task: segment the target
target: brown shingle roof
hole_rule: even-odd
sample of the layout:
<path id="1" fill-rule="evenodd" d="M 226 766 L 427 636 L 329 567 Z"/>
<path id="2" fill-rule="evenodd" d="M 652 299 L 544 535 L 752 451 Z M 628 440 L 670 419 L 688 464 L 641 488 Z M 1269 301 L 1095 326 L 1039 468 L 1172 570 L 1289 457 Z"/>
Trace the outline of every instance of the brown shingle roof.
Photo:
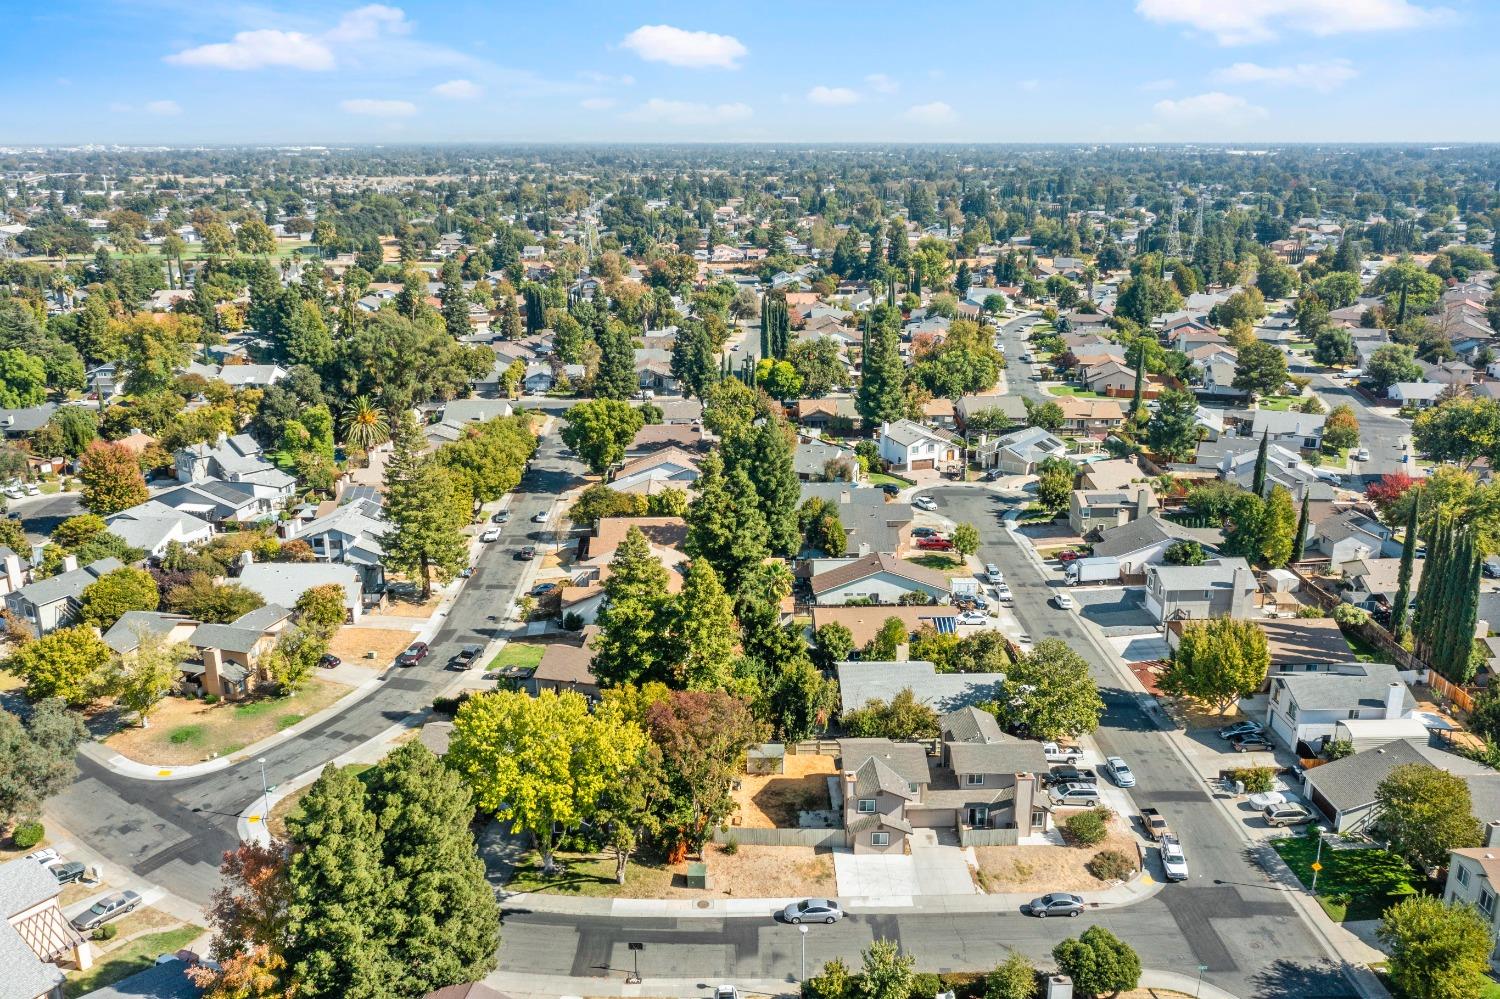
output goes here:
<path id="1" fill-rule="evenodd" d="M 883 572 L 917 583 L 938 588 L 945 591 L 949 588 L 948 579 L 943 574 L 919 565 L 906 562 L 884 553 L 875 553 L 856 560 L 850 563 L 830 569 L 813 577 L 811 581 L 812 593 L 817 594 Z"/>

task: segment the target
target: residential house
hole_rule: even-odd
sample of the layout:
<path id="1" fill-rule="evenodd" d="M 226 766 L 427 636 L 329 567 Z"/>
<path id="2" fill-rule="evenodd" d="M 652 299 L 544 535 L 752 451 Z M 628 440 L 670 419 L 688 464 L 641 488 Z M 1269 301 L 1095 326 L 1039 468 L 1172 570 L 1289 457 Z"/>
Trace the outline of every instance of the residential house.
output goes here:
<path id="1" fill-rule="evenodd" d="M 182 615 L 151 611 L 130 610 L 124 613 L 103 635 L 103 639 L 118 655 L 125 656 L 138 650 L 144 637 L 152 636 L 162 639 L 167 645 L 187 641 L 201 622 Z"/>
<path id="2" fill-rule="evenodd" d="M 1500 906 L 1496 903 L 1500 894 L 1500 823 L 1490 822 L 1484 826 L 1483 846 L 1451 850 L 1449 857 L 1450 862 L 1443 897 L 1448 904 L 1466 904 L 1478 911 L 1487 924 L 1492 941 L 1489 963 L 1492 973 L 1500 973 Z"/>
<path id="3" fill-rule="evenodd" d="M 540 361 L 533 361 L 527 365 L 522 384 L 525 394 L 543 394 L 552 390 L 556 383 L 556 379 L 551 364 Z"/>
<path id="4" fill-rule="evenodd" d="M 799 438 L 794 454 L 794 467 L 799 480 L 806 482 L 847 482 L 857 485 L 864 477 L 857 456 L 851 448 L 817 439 Z"/>
<path id="5" fill-rule="evenodd" d="M 64 572 L 28 584 L 4 596 L 6 609 L 39 637 L 44 636 L 59 628 L 72 624 L 81 606 L 81 597 L 84 590 L 101 577 L 124 566 L 115 558 L 101 559 L 79 569 L 71 555 L 64 558 Z"/>
<path id="6" fill-rule="evenodd" d="M 1450 386 L 1437 382 L 1399 382 L 1389 386 L 1386 397 L 1397 402 L 1400 406 L 1425 409 L 1437 404 L 1445 392 L 1449 390 Z"/>
<path id="7" fill-rule="evenodd" d="M 1085 490 L 1116 491 L 1130 491 L 1130 487 L 1142 484 L 1151 476 L 1141 467 L 1137 459 L 1106 459 L 1087 463 L 1080 468 L 1078 476 L 1078 488 Z"/>
<path id="8" fill-rule="evenodd" d="M 835 668 L 840 690 L 841 712 L 853 711 L 877 700 L 888 703 L 905 690 L 912 691 L 915 699 L 942 714 L 995 701 L 1004 696 L 1004 673 L 938 673 L 933 663 L 922 660 L 902 661 L 861 661 L 836 663 Z"/>
<path id="9" fill-rule="evenodd" d="M 1416 704 L 1392 664 L 1350 663 L 1329 671 L 1278 674 L 1271 678 L 1270 697 L 1266 710 L 1266 725 L 1284 745 L 1295 749 L 1298 743 L 1317 748 L 1321 742 L 1332 738 L 1336 723 L 1346 719 L 1373 719 L 1394 720 L 1409 717 Z"/>
<path id="10" fill-rule="evenodd" d="M 424 427 L 424 434 L 429 442 L 434 445 L 461 439 L 471 426 L 511 415 L 514 409 L 508 401 L 486 398 L 448 400 L 438 412 L 436 420 Z"/>
<path id="11" fill-rule="evenodd" d="M 679 383 L 672 371 L 670 350 L 647 348 L 637 348 L 635 352 L 634 366 L 639 389 L 674 395 L 678 394 Z"/>
<path id="12" fill-rule="evenodd" d="M 1210 360 L 1200 366 L 1202 371 L 1202 379 L 1196 390 L 1201 395 L 1230 399 L 1242 399 L 1248 397 L 1248 390 L 1234 387 L 1235 364 L 1224 360 Z"/>
<path id="13" fill-rule="evenodd" d="M 952 594 L 947 576 L 923 566 L 901 560 L 886 552 L 876 552 L 858 558 L 816 560 L 814 572 L 809 581 L 814 604 L 846 604 L 853 600 L 869 600 L 878 604 L 896 604 L 909 594 L 921 594 L 933 603 L 945 602 Z"/>
<path id="14" fill-rule="evenodd" d="M 834 506 L 846 534 L 846 553 L 828 553 L 838 555 L 863 556 L 880 552 L 893 554 L 909 546 L 913 512 L 910 503 L 888 501 L 882 490 L 843 483 L 806 483 L 801 486 L 799 503 L 803 503 L 814 497 L 822 498 Z"/>
<path id="15" fill-rule="evenodd" d="M 1074 490 L 1070 496 L 1068 522 L 1071 529 L 1080 536 L 1086 536 L 1094 531 L 1117 527 L 1158 510 L 1160 506 L 1151 487 L 1144 483 L 1117 490 Z"/>
<path id="16" fill-rule="evenodd" d="M 295 477 L 283 472 L 264 457 L 263 448 L 248 434 L 237 434 L 232 437 L 221 433 L 216 443 L 212 446 L 202 443 L 179 449 L 174 455 L 176 477 L 180 483 L 200 485 L 213 479 L 254 486 L 256 495 L 277 507 L 294 494 L 296 482 Z"/>
<path id="17" fill-rule="evenodd" d="M 73 928 L 59 904 L 63 888 L 48 868 L 30 857 L 18 857 L 0 865 L 0 971 L 0 995 L 7 999 L 62 999 L 64 992 L 64 973 L 57 962 L 67 962 L 73 969 L 86 970 L 93 965 L 92 945 Z"/>
<path id="18" fill-rule="evenodd" d="M 846 846 L 857 854 L 903 854 L 914 828 L 956 829 L 962 842 L 991 840 L 972 834 L 1004 829 L 1011 834 L 993 841 L 1013 843 L 1046 825 L 1049 810 L 1041 804 L 1039 776 L 1048 772 L 1040 744 L 1004 734 L 991 713 L 968 706 L 941 717 L 940 755 L 934 760 L 920 743 L 899 743 L 884 739 L 840 739 L 839 751 Z"/>
<path id="19" fill-rule="evenodd" d="M 1348 661 L 1350 654 L 1350 646 L 1337 622 L 1330 618 L 1290 618 L 1286 619 L 1267 619 L 1259 621 L 1259 627 L 1266 637 L 1272 673 L 1289 672 L 1306 672 L 1315 669 L 1328 669 Z"/>
<path id="20" fill-rule="evenodd" d="M 882 423 L 878 440 L 880 457 L 891 469 L 907 472 L 942 469 L 962 461 L 962 449 L 944 434 L 936 433 L 911 420 L 902 419 L 894 422 Z"/>
<path id="21" fill-rule="evenodd" d="M 48 423 L 59 407 L 57 403 L 47 402 L 36 406 L 16 409 L 0 409 L 0 429 L 7 440 L 15 440 L 32 434 Z"/>
<path id="22" fill-rule="evenodd" d="M 197 483 L 179 486 L 158 494 L 150 502 L 209 523 L 218 527 L 228 523 L 249 523 L 269 519 L 274 513 L 278 500 L 267 494 L 267 490 L 252 483 L 209 479 Z"/>
<path id="23" fill-rule="evenodd" d="M 1125 412 L 1120 402 L 1113 399 L 1098 399 L 1063 396 L 1056 400 L 1063 413 L 1063 420 L 1061 431 L 1064 435 L 1102 439 L 1123 424 Z"/>
<path id="24" fill-rule="evenodd" d="M 358 621 L 364 611 L 360 573 L 353 566 L 328 562 L 298 563 L 250 563 L 241 566 L 236 582 L 255 592 L 268 604 L 293 607 L 307 590 L 323 585 L 336 584 L 344 589 L 347 620 Z"/>
<path id="25" fill-rule="evenodd" d="M 188 685 L 201 692 L 232 700 L 242 698 L 266 679 L 262 661 L 274 646 L 278 635 L 289 625 L 292 613 L 285 605 L 269 603 L 247 613 L 229 624 L 204 623 L 197 626 L 186 641 L 196 650 L 196 656 L 180 664 Z"/>
<path id="26" fill-rule="evenodd" d="M 1155 514 L 1147 514 L 1122 525 L 1102 531 L 1093 553 L 1095 557 L 1112 557 L 1120 560 L 1122 575 L 1140 575 L 1148 564 L 1159 564 L 1170 546 L 1180 540 L 1195 540 L 1210 546 L 1215 545 L 1217 536 L 1214 532 L 1188 528 L 1166 520 Z"/>
<path id="27" fill-rule="evenodd" d="M 1342 574 L 1347 587 L 1341 594 L 1344 601 L 1372 612 L 1391 611 L 1394 607 L 1399 586 L 1400 557 L 1372 558 L 1367 557 L 1341 563 L 1332 563 Z M 1425 559 L 1413 560 L 1409 599 L 1414 598 L 1425 564 Z"/>
<path id="28" fill-rule="evenodd" d="M 1278 444 L 1268 444 L 1266 481 L 1270 485 L 1281 485 L 1291 493 L 1294 501 L 1300 503 L 1302 495 L 1307 492 L 1313 501 L 1332 494 L 1328 483 L 1318 474 L 1319 470 L 1304 460 L 1299 451 L 1291 450 Z M 1252 440 L 1231 439 L 1219 442 L 1217 467 L 1220 479 L 1249 489 L 1253 483 L 1260 443 Z M 1203 460 L 1207 450 L 1200 446 L 1199 461 Z"/>
<path id="29" fill-rule="evenodd" d="M 609 486 L 619 492 L 643 495 L 652 495 L 671 488 L 687 491 L 700 476 L 701 457 L 680 448 L 670 446 L 646 456 L 628 462 L 615 471 Z"/>
<path id="30" fill-rule="evenodd" d="M 627 460 L 656 453 L 667 447 L 689 451 L 703 451 L 708 449 L 702 426 L 697 424 L 663 423 L 643 425 L 637 432 L 626 450 Z"/>
<path id="31" fill-rule="evenodd" d="M 893 617 L 901 621 L 906 627 L 908 637 L 927 626 L 941 633 L 956 633 L 956 609 L 950 606 L 917 606 L 913 605 L 883 606 L 856 605 L 848 606 L 816 605 L 811 608 L 812 627 L 814 631 L 828 624 L 838 624 L 849 629 L 855 648 L 863 648 L 874 639 L 887 620 Z M 904 660 L 908 646 L 904 644 L 898 648 L 896 660 Z"/>
<path id="32" fill-rule="evenodd" d="M 154 499 L 111 515 L 105 521 L 109 532 L 124 540 L 130 547 L 144 551 L 148 557 L 159 558 L 173 542 L 185 546 L 191 546 L 207 542 L 213 536 L 213 524 L 190 513 L 155 500 Z"/>
<path id="33" fill-rule="evenodd" d="M 593 641 L 599 629 L 591 624 L 576 634 L 576 640 L 564 640 L 547 644 L 542 657 L 537 666 L 523 682 L 524 689 L 533 696 L 537 696 L 541 690 L 574 691 L 594 700 L 600 696 L 599 684 L 592 671 L 592 662 L 596 654 Z"/>
<path id="34" fill-rule="evenodd" d="M 860 419 L 853 398 L 848 396 L 830 397 L 798 400 L 794 405 L 797 422 L 802 428 L 828 433 L 848 433 L 859 425 Z"/>
<path id="35" fill-rule="evenodd" d="M 1134 398 L 1135 372 L 1133 368 L 1119 361 L 1111 360 L 1105 363 L 1090 367 L 1083 377 L 1083 384 L 1088 390 L 1102 395 Z M 1159 377 L 1147 375 L 1143 379 L 1141 396 L 1145 399 L 1155 399 L 1162 389 L 1162 383 Z"/>
<path id="36" fill-rule="evenodd" d="M 1477 378 L 1477 372 L 1472 366 L 1459 360 L 1447 360 L 1434 363 L 1417 362 L 1423 367 L 1425 378 L 1429 381 L 1445 385 L 1464 387 L 1473 384 Z"/>
<path id="37" fill-rule="evenodd" d="M 1053 434 L 1040 428 L 1027 427 L 992 439 L 983 440 L 977 450 L 978 461 L 986 468 L 999 468 L 1005 474 L 1022 476 L 1035 474 L 1039 465 L 1049 457 L 1065 457 L 1068 452 L 1067 445 Z"/>
<path id="38" fill-rule="evenodd" d="M 991 414 L 998 413 L 1013 427 L 1020 427 L 1025 425 L 1027 417 L 1026 409 L 1021 397 L 1014 395 L 994 395 L 978 394 L 961 397 L 955 405 L 955 416 L 958 427 L 966 429 L 971 427 L 976 417 L 983 413 L 987 419 Z M 986 427 L 987 430 L 994 431 L 1006 429 L 1002 427 Z"/>
<path id="39" fill-rule="evenodd" d="M 1250 617 L 1254 609 L 1253 599 L 1258 589 L 1253 573 L 1245 559 L 1228 557 L 1207 561 L 1199 566 L 1145 565 L 1146 585 L 1145 609 L 1159 622 L 1227 617 L 1241 619 Z"/>
<path id="40" fill-rule="evenodd" d="M 1347 510 L 1330 516 L 1317 523 L 1311 531 L 1311 545 L 1323 554 L 1329 556 L 1331 564 L 1336 566 L 1363 559 L 1397 557 L 1401 551 L 1401 544 L 1395 540 L 1393 530 L 1375 519 L 1356 510 Z"/>
<path id="41" fill-rule="evenodd" d="M 611 560 L 632 527 L 639 529 L 647 539 L 650 552 L 667 570 L 667 593 L 680 593 L 688 557 L 683 550 L 688 532 L 686 521 L 679 517 L 608 517 L 598 520 L 592 535 L 581 538 L 578 561 L 574 565 L 571 585 L 564 586 L 559 595 L 561 614 L 575 613 L 586 624 L 594 623 L 603 600 L 603 582 L 609 577 Z"/>
<path id="42" fill-rule="evenodd" d="M 342 564 L 354 568 L 359 575 L 362 592 L 367 594 L 380 592 L 384 588 L 383 537 L 391 529 L 379 500 L 367 497 L 358 497 L 298 527 L 293 537 L 307 542 L 318 562 Z"/>
<path id="43" fill-rule="evenodd" d="M 1427 765 L 1455 774 L 1469 786 L 1473 815 L 1485 824 L 1500 818 L 1500 775 L 1487 766 L 1431 744 L 1430 739 L 1408 739 L 1394 741 L 1308 770 L 1304 779 L 1304 797 L 1325 817 L 1327 826 L 1339 834 L 1358 833 L 1378 816 L 1377 793 L 1380 784 L 1398 767 L 1411 764 Z"/>
<path id="44" fill-rule="evenodd" d="M 1301 413 L 1294 410 L 1280 411 L 1257 409 L 1253 415 L 1250 435 L 1258 442 L 1263 435 L 1268 436 L 1270 442 L 1286 448 L 1314 451 L 1321 447 L 1326 414 Z"/>

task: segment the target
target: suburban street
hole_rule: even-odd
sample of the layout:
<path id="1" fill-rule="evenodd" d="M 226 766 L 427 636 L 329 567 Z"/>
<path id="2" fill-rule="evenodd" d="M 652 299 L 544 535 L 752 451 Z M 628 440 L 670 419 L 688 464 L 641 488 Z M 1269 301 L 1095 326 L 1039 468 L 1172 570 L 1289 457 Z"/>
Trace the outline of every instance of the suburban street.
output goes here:
<path id="1" fill-rule="evenodd" d="M 1044 400 L 1050 397 L 1044 395 L 1039 383 L 1031 378 L 1035 366 L 1021 360 L 1029 348 L 1024 330 L 1040 318 L 1037 314 L 1028 313 L 1004 323 L 999 328 L 997 339 L 1002 346 L 1007 360 L 1006 375 L 1010 393 L 1035 400 Z"/>
<path id="2" fill-rule="evenodd" d="M 1410 465 L 1403 463 L 1402 458 L 1405 451 L 1400 442 L 1411 434 L 1410 424 L 1396 417 L 1393 410 L 1373 406 L 1358 392 L 1331 379 L 1327 373 L 1310 369 L 1306 372 L 1311 376 L 1313 389 L 1329 410 L 1341 404 L 1349 404 L 1359 422 L 1361 435 L 1360 444 L 1370 452 L 1370 461 L 1351 464 L 1351 468 L 1368 481 L 1388 473 L 1414 471 Z"/>
<path id="3" fill-rule="evenodd" d="M 35 542 L 44 542 L 53 530 L 66 519 L 84 512 L 79 493 L 69 492 L 9 501 L 8 511 L 20 517 L 29 540 Z"/>
<path id="4" fill-rule="evenodd" d="M 78 780 L 48 803 L 49 814 L 80 841 L 139 876 L 189 901 L 205 905 L 218 884 L 217 870 L 223 852 L 237 845 L 236 819 L 261 790 L 261 769 L 254 758 L 202 777 L 171 781 L 148 781 L 120 775 L 81 753 Z M 550 527 L 531 523 L 531 514 L 550 509 L 559 494 L 575 485 L 581 466 L 560 456 L 561 440 L 555 432 L 543 438 L 530 470 L 509 503 L 514 516 L 501 530 L 500 540 L 482 548 L 474 571 L 431 644 L 431 656 L 411 669 L 390 668 L 388 678 L 374 691 L 342 713 L 264 752 L 268 784 L 277 785 L 324 764 L 426 706 L 459 676 L 446 667 L 462 643 L 486 642 L 503 631 L 506 611 L 529 563 L 514 558 L 521 545 L 551 540 Z"/>

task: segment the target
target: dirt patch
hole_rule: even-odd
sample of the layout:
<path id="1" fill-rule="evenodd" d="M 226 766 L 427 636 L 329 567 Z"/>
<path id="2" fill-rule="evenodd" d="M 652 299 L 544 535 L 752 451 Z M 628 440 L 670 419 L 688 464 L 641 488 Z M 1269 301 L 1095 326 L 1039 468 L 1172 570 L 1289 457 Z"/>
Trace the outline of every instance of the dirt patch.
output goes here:
<path id="1" fill-rule="evenodd" d="M 442 598 L 441 594 L 435 592 L 426 601 L 422 601 L 419 594 L 410 598 L 402 597 L 390 597 L 383 608 L 379 609 L 379 614 L 395 617 L 425 619 L 432 616 Z"/>
<path id="2" fill-rule="evenodd" d="M 739 806 L 737 814 L 738 825 L 747 828 L 796 828 L 799 810 L 825 810 L 831 807 L 826 777 L 836 774 L 833 757 L 821 755 L 787 755 L 785 759 L 785 773 L 777 775 L 746 775 L 740 778 L 740 789 L 733 794 Z"/>
<path id="3" fill-rule="evenodd" d="M 508 887 L 513 891 L 538 891 L 550 894 L 630 898 L 699 899 L 738 897 L 782 897 L 833 894 L 836 889 L 832 854 L 829 850 L 804 847 L 740 847 L 731 855 L 712 843 L 704 851 L 711 889 L 687 888 L 688 862 L 672 865 L 646 860 L 633 861 L 628 867 L 625 885 L 615 884 L 613 857 L 604 855 L 558 855 L 559 870 L 553 875 L 541 875 L 539 858 L 533 853 L 524 857 Z"/>
<path id="4" fill-rule="evenodd" d="M 1138 856 L 1137 841 L 1122 818 L 1116 815 L 1109 823 L 1109 834 L 1103 842 L 1088 848 L 1065 846 L 1003 846 L 974 848 L 979 867 L 977 876 L 982 888 L 990 894 L 1055 891 L 1075 891 L 1098 890 L 1107 884 L 1092 876 L 1084 865 L 1099 852 L 1114 850 L 1134 859 Z M 1064 821 L 1073 810 L 1064 810 L 1058 817 Z"/>
<path id="5" fill-rule="evenodd" d="M 406 630 L 351 626 L 345 626 L 339 630 L 329 642 L 329 652 L 343 660 L 344 664 L 360 665 L 375 669 L 382 669 L 390 665 L 394 658 L 415 639 L 416 633 Z M 374 658 L 366 658 L 366 652 L 375 652 Z"/>
<path id="6" fill-rule="evenodd" d="M 150 728 L 128 727 L 112 735 L 104 744 L 130 759 L 157 765 L 180 765 L 202 761 L 213 755 L 228 755 L 284 729 L 331 705 L 350 690 L 348 686 L 316 677 L 303 690 L 289 697 L 268 696 L 243 702 L 221 702 L 213 704 L 200 700 L 169 697 L 152 713 Z"/>

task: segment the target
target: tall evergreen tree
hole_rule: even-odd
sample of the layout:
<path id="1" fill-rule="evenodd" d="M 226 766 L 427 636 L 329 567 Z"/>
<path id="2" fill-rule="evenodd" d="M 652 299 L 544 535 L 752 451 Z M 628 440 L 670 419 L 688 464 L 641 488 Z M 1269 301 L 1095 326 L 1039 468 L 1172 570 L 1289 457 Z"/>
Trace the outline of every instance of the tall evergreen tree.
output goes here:
<path id="1" fill-rule="evenodd" d="M 1420 657 L 1427 658 L 1430 654 L 1431 637 L 1434 629 L 1434 623 L 1440 614 L 1440 608 L 1436 605 L 1435 596 L 1440 587 L 1441 573 L 1438 568 L 1445 558 L 1446 530 L 1446 521 L 1439 516 L 1433 518 L 1429 529 L 1430 533 L 1428 552 L 1424 562 L 1424 570 L 1418 585 L 1412 626 L 1415 650 Z"/>
<path id="2" fill-rule="evenodd" d="M 1252 486 L 1252 491 L 1256 496 L 1264 498 L 1268 464 L 1268 451 L 1269 443 L 1267 430 L 1263 434 L 1258 451 L 1253 473 Z"/>
<path id="3" fill-rule="evenodd" d="M 469 543 L 462 530 L 470 521 L 473 497 L 449 469 L 429 460 L 421 464 L 412 480 L 403 486 L 401 496 L 388 497 L 387 516 L 392 528 L 380 537 L 384 551 L 382 562 L 388 569 L 405 574 L 419 582 L 424 599 L 430 597 L 433 574 L 443 583 L 451 582 L 468 564 Z"/>
<path id="4" fill-rule="evenodd" d="M 449 257 L 444 263 L 440 273 L 443 287 L 440 292 L 441 313 L 447 333 L 456 339 L 467 336 L 471 332 L 468 320 L 469 302 L 463 284 L 459 264 L 456 257 Z"/>
<path id="5" fill-rule="evenodd" d="M 689 565 L 681 592 L 675 601 L 671 638 L 672 680 L 675 687 L 691 690 L 728 689 L 732 676 L 738 633 L 731 603 L 714 569 L 707 559 L 697 558 Z"/>
<path id="6" fill-rule="evenodd" d="M 856 408 L 869 428 L 879 427 L 882 423 L 900 419 L 905 413 L 905 388 L 906 368 L 899 352 L 899 313 L 887 306 L 877 306 L 867 315 L 862 362 L 862 375 L 856 398 Z"/>
<path id="7" fill-rule="evenodd" d="M 762 308 L 761 316 L 763 348 L 762 356 L 784 359 L 790 347 L 790 320 L 785 294 L 777 292 L 767 296 Z"/>
<path id="8" fill-rule="evenodd" d="M 1293 542 L 1291 562 L 1301 562 L 1304 556 L 1309 524 L 1309 496 L 1308 491 L 1304 490 L 1295 536 Z"/>
<path id="9" fill-rule="evenodd" d="M 722 459 L 717 452 L 711 452 L 702 462 L 699 479 L 695 484 L 696 495 L 689 505 L 687 517 L 689 532 L 686 544 L 688 554 L 706 559 L 713 565 L 726 589 L 736 592 L 745 573 L 769 556 L 768 529 L 759 508 L 758 493 L 742 469 L 726 472 Z"/>
<path id="10" fill-rule="evenodd" d="M 507 340 L 514 340 L 521 338 L 523 331 L 522 319 L 513 294 L 508 285 L 502 285 L 498 295 L 499 301 L 499 324 L 502 337 Z"/>
<path id="11" fill-rule="evenodd" d="M 1145 410 L 1144 389 L 1144 365 L 1146 352 L 1143 348 L 1138 353 L 1135 371 L 1134 389 L 1131 407 L 1132 418 L 1139 421 Z"/>
<path id="12" fill-rule="evenodd" d="M 634 350 L 631 339 L 622 324 L 611 321 L 607 311 L 601 309 L 596 313 L 594 335 L 601 352 L 600 361 L 594 384 L 594 394 L 596 398 L 627 400 L 637 391 L 638 382 L 634 365 Z"/>
<path id="13" fill-rule="evenodd" d="M 523 291 L 525 312 L 526 332 L 532 336 L 546 327 L 545 306 L 542 288 L 534 283 L 527 283 Z"/>
<path id="14" fill-rule="evenodd" d="M 768 540 L 772 554 L 790 557 L 796 555 L 800 545 L 797 511 L 800 489 L 794 462 L 794 451 L 783 424 L 777 419 L 765 419 L 738 438 L 727 442 L 725 457 L 727 468 L 744 471 L 754 485 L 761 512 L 769 532 Z"/>
<path id="15" fill-rule="evenodd" d="M 390 873 L 383 869 L 375 817 L 366 809 L 364 786 L 350 770 L 329 765 L 286 821 L 291 850 L 286 872 L 288 891 L 286 963 L 290 975 L 298 984 L 297 995 L 333 999 L 385 999 L 402 994 L 393 986 L 401 973 L 388 951 L 382 923 L 391 897 Z"/>
<path id="16" fill-rule="evenodd" d="M 1420 504 L 1420 490 L 1416 501 L 1409 506 L 1397 583 L 1397 589 L 1391 619 L 1391 633 L 1398 643 L 1403 641 L 1410 630 L 1410 613 L 1411 585 L 1418 531 L 1418 512 Z"/>
<path id="17" fill-rule="evenodd" d="M 602 686 L 668 680 L 669 654 L 667 640 L 670 618 L 667 570 L 650 550 L 649 542 L 639 528 L 632 526 L 618 547 L 610 564 L 610 577 L 604 581 L 604 600 L 598 616 L 599 633 L 595 640 L 596 655 L 592 667 Z"/>
<path id="18" fill-rule="evenodd" d="M 456 772 L 446 767 L 421 742 L 410 742 L 392 751 L 373 771 L 366 790 L 368 806 L 375 818 L 385 867 L 390 876 L 388 905 L 381 910 L 391 958 L 399 974 L 398 995 L 422 996 L 448 985 L 478 980 L 493 969 L 499 933 L 498 911 L 470 830 L 475 808 L 468 789 Z"/>

